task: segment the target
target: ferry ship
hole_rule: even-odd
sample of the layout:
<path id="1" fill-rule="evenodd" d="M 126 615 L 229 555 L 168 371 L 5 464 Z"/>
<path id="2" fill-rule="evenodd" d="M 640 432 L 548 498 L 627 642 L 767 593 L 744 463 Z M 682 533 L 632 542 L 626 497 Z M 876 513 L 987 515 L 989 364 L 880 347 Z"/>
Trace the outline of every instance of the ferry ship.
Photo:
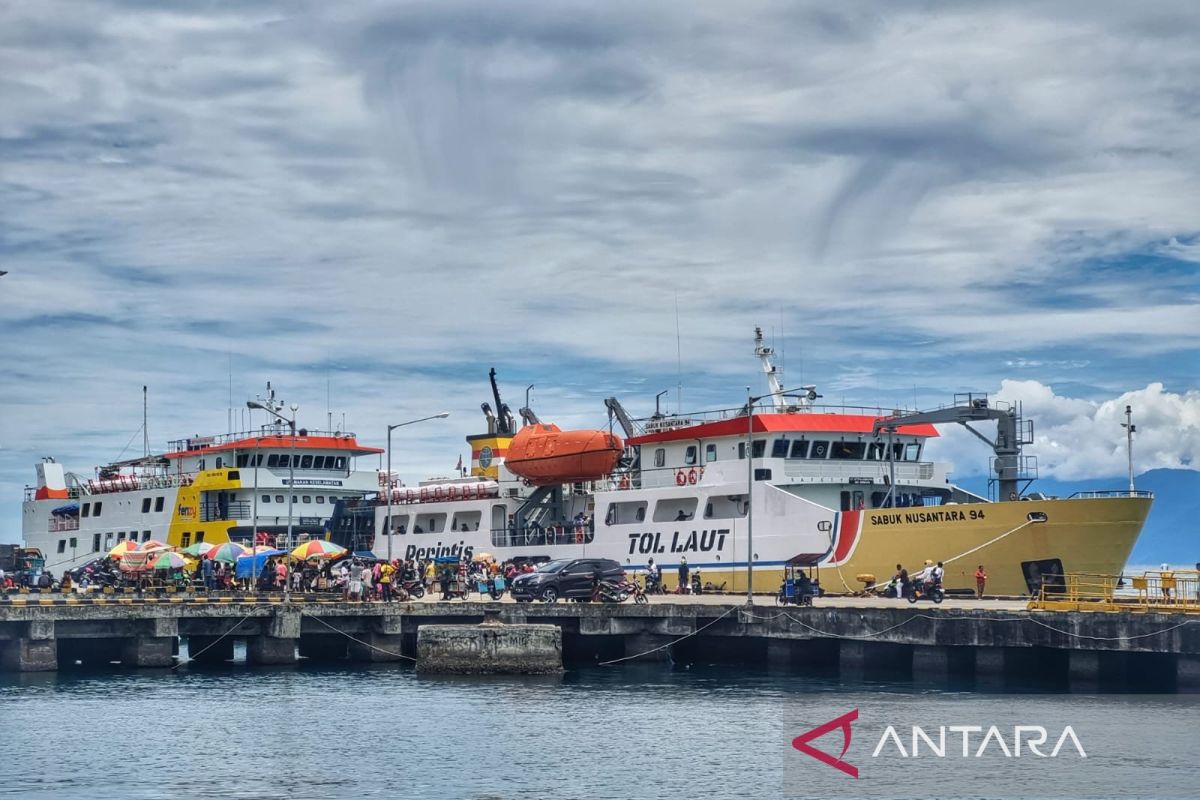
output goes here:
<path id="1" fill-rule="evenodd" d="M 326 537 L 352 547 L 370 539 L 371 531 L 355 531 L 355 515 L 347 513 L 379 493 L 378 469 L 358 469 L 357 458 L 378 455 L 384 450 L 360 445 L 354 433 L 301 429 L 276 417 L 255 431 L 187 438 L 170 442 L 165 452 L 99 466 L 91 477 L 67 471 L 64 465 L 50 456 L 36 465 L 37 485 L 26 486 L 22 520 L 24 545 L 42 550 L 48 568 L 57 575 L 101 557 L 122 540 L 141 542 L 156 540 L 184 548 L 196 542 L 286 545 L 289 523 L 294 542 Z M 268 398 L 254 407 L 268 406 L 277 414 L 282 409 L 268 383 Z"/>
<path id="2" fill-rule="evenodd" d="M 988 594 L 1025 595 L 1060 583 L 1065 572 L 1121 573 L 1153 502 L 1150 492 L 1111 491 L 1052 498 L 1029 489 L 1037 477 L 1035 457 L 1022 455 L 1022 446 L 1032 442 L 1032 421 L 1022 419 L 1020 407 L 972 394 L 959 396 L 951 407 L 925 412 L 818 406 L 815 387 L 804 387 L 800 396 L 786 394 L 759 329 L 754 344 L 770 391 L 742 406 L 694 415 L 655 415 L 633 420 L 615 398 L 608 398 L 609 430 L 565 431 L 542 423 L 530 408 L 521 408 L 519 429 L 491 374 L 494 407 L 482 404 L 487 431 L 467 438 L 473 454 L 469 474 L 430 479 L 410 488 L 383 474 L 373 509 L 361 508 L 354 514 L 374 514 L 374 552 L 405 559 L 488 553 L 499 559 L 613 558 L 630 571 L 644 570 L 652 557 L 672 586 L 680 563 L 727 591 L 776 591 L 788 563 L 814 566 L 826 591 L 848 593 L 884 585 L 901 565 L 915 573 L 928 562 L 944 562 L 946 589 L 974 591 L 976 566 L 986 567 Z M 963 424 L 989 443 L 994 453 L 988 498 L 951 483 L 947 465 L 924 459 L 937 424 Z M 994 439 L 971 425 L 996 424 Z"/>

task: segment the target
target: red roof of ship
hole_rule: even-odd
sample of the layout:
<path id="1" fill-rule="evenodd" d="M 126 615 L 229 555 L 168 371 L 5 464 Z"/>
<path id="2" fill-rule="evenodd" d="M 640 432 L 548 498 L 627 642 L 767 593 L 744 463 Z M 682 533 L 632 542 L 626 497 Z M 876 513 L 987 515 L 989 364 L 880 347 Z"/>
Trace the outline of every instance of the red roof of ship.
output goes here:
<path id="1" fill-rule="evenodd" d="M 753 415 L 753 433 L 787 432 L 806 433 L 872 433 L 874 421 L 885 417 L 821 413 L 803 413 L 785 414 L 770 413 Z M 631 438 L 626 443 L 633 445 L 661 442 L 729 436 L 746 435 L 747 419 L 743 416 L 671 429 Z M 906 435 L 935 437 L 939 435 L 934 425 L 925 423 L 900 426 L 897 432 Z"/>
<path id="2" fill-rule="evenodd" d="M 166 453 L 164 457 L 170 459 L 193 455 L 233 450 L 244 450 L 278 448 L 292 448 L 292 439 L 291 435 L 271 435 L 260 437 L 251 437 L 188 449 L 178 450 Z M 312 450 L 334 450 L 346 452 L 354 456 L 383 453 L 385 449 L 358 445 L 356 438 L 341 436 L 310 436 L 296 435 L 294 447 Z"/>

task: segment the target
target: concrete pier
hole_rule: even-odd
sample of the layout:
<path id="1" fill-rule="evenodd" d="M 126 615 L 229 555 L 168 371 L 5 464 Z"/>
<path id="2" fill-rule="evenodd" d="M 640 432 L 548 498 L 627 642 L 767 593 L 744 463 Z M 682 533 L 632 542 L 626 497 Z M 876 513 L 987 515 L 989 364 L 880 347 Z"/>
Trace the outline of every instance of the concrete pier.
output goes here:
<path id="1" fill-rule="evenodd" d="M 167 665 L 179 636 L 187 639 L 189 656 L 201 663 L 230 661 L 235 640 L 246 640 L 248 662 L 260 664 L 291 664 L 297 659 L 383 661 L 420 656 L 421 642 L 434 643 L 434 631 L 450 627 L 443 661 L 456 671 L 556 669 L 562 665 L 607 663 L 633 656 L 684 663 L 734 662 L 799 673 L 938 685 L 968 681 L 978 690 L 1024 687 L 1083 691 L 1120 689 L 1200 691 L 1200 617 L 1178 613 L 1107 613 L 911 607 L 892 602 L 865 600 L 856 608 L 845 605 L 799 609 L 786 615 L 731 599 L 725 604 L 653 599 L 649 605 L 502 603 L 384 603 L 214 601 L 207 598 L 177 598 L 157 603 L 133 599 L 76 598 L 16 600 L 0 600 L 0 670 L 36 671 L 76 665 L 104 666 L 112 662 L 148 667 Z M 504 624 L 490 627 L 508 632 L 475 633 L 488 614 Z M 521 634 L 534 649 L 522 651 Z"/>
<path id="2" fill-rule="evenodd" d="M 560 672 L 562 668 L 562 631 L 557 625 L 529 624 L 507 625 L 481 624 L 472 626 L 458 625 L 423 625 L 418 628 L 417 649 L 417 669 L 422 672 L 456 674 L 546 674 Z"/>

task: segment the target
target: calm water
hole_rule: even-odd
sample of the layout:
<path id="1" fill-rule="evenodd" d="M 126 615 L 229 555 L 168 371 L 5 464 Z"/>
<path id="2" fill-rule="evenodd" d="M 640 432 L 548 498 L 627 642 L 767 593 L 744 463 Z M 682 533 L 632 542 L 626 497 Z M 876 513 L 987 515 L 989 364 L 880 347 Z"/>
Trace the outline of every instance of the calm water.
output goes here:
<path id="1" fill-rule="evenodd" d="M 785 750 L 796 729 L 788 717 L 807 710 L 819 722 L 830 718 L 824 708 L 851 705 L 884 713 L 900 702 L 935 708 L 962 695 L 913 695 L 866 685 L 854 687 L 726 667 L 685 668 L 660 665 L 590 668 L 550 679 L 430 678 L 394 665 L 375 667 L 215 668 L 95 673 L 68 672 L 0 678 L 0 742 L 5 764 L 0 793 L 21 797 L 120 797 L 125 798 L 224 797 L 565 798 L 618 797 L 671 798 L 784 797 Z M 1133 709 L 1160 702 L 1155 718 L 1194 737 L 1196 715 L 1169 699 L 1062 698 L 1074 714 L 1101 715 L 1109 731 Z M 988 783 L 968 796 L 1020 796 L 1019 786 L 1008 792 Z M 819 778 L 842 778 L 817 764 Z"/>

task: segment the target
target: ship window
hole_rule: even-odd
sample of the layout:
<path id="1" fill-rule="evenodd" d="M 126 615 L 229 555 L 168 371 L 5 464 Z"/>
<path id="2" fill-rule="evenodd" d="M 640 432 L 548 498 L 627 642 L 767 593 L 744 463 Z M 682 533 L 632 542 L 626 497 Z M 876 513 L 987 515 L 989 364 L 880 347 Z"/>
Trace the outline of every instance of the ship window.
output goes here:
<path id="1" fill-rule="evenodd" d="M 164 505 L 164 496 L 160 496 L 155 499 L 155 504 L 154 511 L 159 512 L 163 511 Z"/>
<path id="2" fill-rule="evenodd" d="M 293 495 L 291 500 L 293 504 L 298 503 L 299 503 L 299 497 L 295 495 Z"/>
<path id="3" fill-rule="evenodd" d="M 807 458 L 809 444 L 808 440 L 800 439 L 802 440 L 794 440 L 791 444 L 789 457 L 793 459 L 802 459 Z"/>
<path id="4" fill-rule="evenodd" d="M 243 468 L 249 465 L 249 454 L 238 454 L 236 458 L 236 466 L 239 468 Z"/>
<path id="5" fill-rule="evenodd" d="M 149 513 L 151 506 L 151 497 L 143 498 L 142 504 L 141 513 Z"/>
<path id="6" fill-rule="evenodd" d="M 280 468 L 289 468 L 291 465 L 291 457 L 287 454 L 280 454 L 278 458 L 279 458 L 279 464 L 278 464 Z"/>
<path id="7" fill-rule="evenodd" d="M 217 456 L 215 459 L 215 469 L 221 469 L 223 465 L 222 458 Z"/>
<path id="8" fill-rule="evenodd" d="M 105 548 L 110 547 L 112 542 L 113 537 L 113 533 L 111 531 L 105 533 Z"/>
<path id="9" fill-rule="evenodd" d="M 908 461 L 918 461 L 920 453 L 921 445 L 918 443 L 911 443 L 906 445 L 905 444 L 904 456 L 903 460 Z"/>
<path id="10" fill-rule="evenodd" d="M 607 524 L 626 524 L 644 521 L 647 505 L 646 501 L 615 502 L 610 505 L 606 520 Z"/>
<path id="11" fill-rule="evenodd" d="M 57 553 L 61 554 L 65 553 L 66 545 L 66 539 L 59 539 L 57 546 Z"/>
<path id="12" fill-rule="evenodd" d="M 313 459 L 312 455 L 302 455 L 301 460 L 300 469 L 311 469 L 313 465 Z"/>
<path id="13" fill-rule="evenodd" d="M 437 514 L 420 514 L 416 516 L 414 526 L 413 532 L 417 534 L 424 533 L 439 533 L 444 532 L 446 523 L 447 513 L 439 513 Z"/>
<path id="14" fill-rule="evenodd" d="M 267 504 L 271 503 L 271 496 L 269 495 L 262 495 L 261 499 L 262 503 Z"/>
<path id="15" fill-rule="evenodd" d="M 315 469 L 324 469 L 326 457 L 318 455 L 314 457 L 312 467 Z"/>
<path id="16" fill-rule="evenodd" d="M 181 547 L 187 548 L 191 543 L 191 536 L 190 532 L 183 532 L 181 535 Z"/>
<path id="17" fill-rule="evenodd" d="M 740 518 L 746 516 L 746 504 L 740 495 L 712 496 L 706 506 L 704 517 L 708 519 L 723 519 Z"/>
<path id="18" fill-rule="evenodd" d="M 451 531 L 467 532 L 478 529 L 481 519 L 481 511 L 464 512 L 456 513 L 451 523 Z"/>
<path id="19" fill-rule="evenodd" d="M 267 464 L 268 468 L 274 468 L 279 466 L 279 454 L 270 454 L 268 457 Z"/>
<path id="20" fill-rule="evenodd" d="M 89 517 L 91 507 L 91 503 L 84 503 L 82 507 L 81 513 L 81 517 Z"/>
<path id="21" fill-rule="evenodd" d="M 876 441 L 868 444 L 866 455 L 867 460 L 872 460 L 874 461 L 883 460 L 886 449 L 886 447 L 883 442 Z"/>
<path id="22" fill-rule="evenodd" d="M 739 460 L 744 460 L 746 456 L 745 453 L 745 443 L 741 441 L 738 445 L 737 456 Z"/>
<path id="23" fill-rule="evenodd" d="M 341 470 L 345 468 L 346 464 L 346 459 L 343 455 L 342 457 L 337 457 L 335 460 L 336 469 Z"/>
<path id="24" fill-rule="evenodd" d="M 786 458 L 788 451 L 788 443 L 786 439 L 777 439 L 773 441 L 772 448 L 772 458 Z"/>
<path id="25" fill-rule="evenodd" d="M 120 542 L 124 540 L 126 535 L 124 531 L 121 531 L 117 533 L 117 542 Z"/>
<path id="26" fill-rule="evenodd" d="M 282 503 L 286 502 L 285 499 L 284 495 L 280 494 L 275 496 L 275 502 L 278 503 L 282 504 Z"/>
<path id="27" fill-rule="evenodd" d="M 751 450 L 752 458 L 761 458 L 764 456 L 766 443 L 765 440 L 758 440 L 753 441 Z"/>
<path id="28" fill-rule="evenodd" d="M 666 453 L 665 448 L 656 448 L 654 456 L 654 466 L 660 468 L 665 466 L 665 455 Z"/>
<path id="29" fill-rule="evenodd" d="M 151 533 L 151 531 L 147 530 L 143 532 L 142 537 L 142 541 L 145 542 L 149 541 Z"/>
<path id="30" fill-rule="evenodd" d="M 658 522 L 683 521 L 694 519 L 699 500 L 695 497 L 684 497 L 659 500 L 656 504 L 653 515 L 653 521 Z"/>
<path id="31" fill-rule="evenodd" d="M 684 464 L 689 466 L 697 463 L 697 445 L 690 445 L 686 448 L 685 453 Z"/>
<path id="32" fill-rule="evenodd" d="M 101 515 L 103 503 L 99 501 L 94 503 L 93 516 L 98 517 Z"/>
<path id="33" fill-rule="evenodd" d="M 73 537 L 69 539 L 69 544 L 73 551 L 77 548 L 78 543 L 77 538 Z"/>
<path id="34" fill-rule="evenodd" d="M 824 459 L 827 457 L 829 449 L 829 443 L 826 441 L 813 441 L 810 452 L 810 458 L 817 459 Z"/>
<path id="35" fill-rule="evenodd" d="M 866 443 L 862 442 L 854 442 L 838 441 L 832 443 L 830 458 L 835 459 L 862 460 L 866 450 Z"/>
<path id="36" fill-rule="evenodd" d="M 197 531 L 194 538 L 194 543 L 203 543 L 205 536 L 205 531 Z"/>
<path id="37" fill-rule="evenodd" d="M 315 500 L 317 504 L 324 504 L 325 502 L 325 497 L 323 496 L 316 496 Z"/>
<path id="38" fill-rule="evenodd" d="M 393 516 L 392 519 L 393 532 L 396 534 L 403 535 L 407 534 L 407 528 L 409 520 L 409 515 L 405 514 L 400 516 Z"/>
<path id="39" fill-rule="evenodd" d="M 706 445 L 705 452 L 705 462 L 711 462 L 717 460 L 717 445 L 714 443 L 710 443 Z"/>
<path id="40" fill-rule="evenodd" d="M 100 546 L 101 534 L 97 533 L 93 534 L 92 543 L 92 552 L 97 552 L 100 550 Z"/>
<path id="41" fill-rule="evenodd" d="M 303 503 L 307 504 L 311 504 L 312 500 L 311 496 L 304 495 L 302 498 Z"/>

